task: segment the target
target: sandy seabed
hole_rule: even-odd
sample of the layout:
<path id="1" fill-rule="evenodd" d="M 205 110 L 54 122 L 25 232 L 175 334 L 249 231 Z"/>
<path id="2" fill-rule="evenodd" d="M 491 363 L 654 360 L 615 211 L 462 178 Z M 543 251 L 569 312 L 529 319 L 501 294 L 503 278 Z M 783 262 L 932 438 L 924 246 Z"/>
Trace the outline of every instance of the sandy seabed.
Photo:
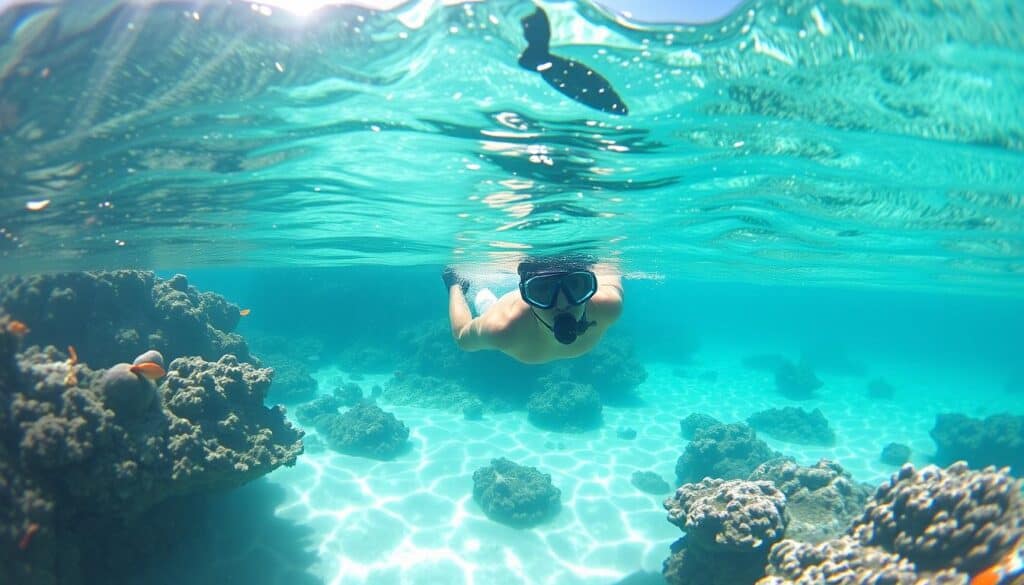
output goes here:
<path id="1" fill-rule="evenodd" d="M 634 471 L 653 471 L 673 484 L 675 462 L 685 446 L 677 421 L 692 412 L 704 412 L 726 422 L 742 421 L 756 411 L 785 406 L 821 409 L 836 433 L 835 447 L 813 447 L 783 442 L 758 434 L 772 447 L 807 465 L 823 457 L 839 461 L 858 481 L 880 484 L 896 469 L 877 460 L 883 446 L 892 441 L 910 445 L 915 465 L 928 464 L 935 447 L 928 434 L 937 413 L 958 411 L 973 416 L 1024 412 L 1024 406 L 1010 404 L 994 374 L 957 369 L 952 363 L 946 371 L 873 363 L 872 375 L 882 375 L 897 389 L 894 400 L 873 401 L 866 396 L 867 377 L 818 376 L 825 382 L 815 399 L 796 402 L 779 396 L 770 374 L 742 367 L 743 352 L 705 351 L 683 369 L 691 376 L 677 376 L 680 367 L 661 363 L 646 364 L 650 376 L 638 390 L 644 405 L 625 408 L 605 407 L 603 428 L 580 434 L 546 432 L 529 425 L 524 412 L 489 414 L 481 421 L 467 421 L 458 413 L 380 403 L 410 427 L 412 448 L 393 461 L 381 462 L 324 450 L 303 455 L 295 467 L 276 471 L 265 480 L 286 490 L 284 500 L 275 510 L 278 517 L 308 529 L 316 560 L 307 570 L 324 583 L 494 584 L 541 583 L 560 584 L 609 584 L 639 570 L 658 572 L 680 530 L 666 521 L 661 497 L 640 492 L 629 481 Z M 553 521 L 529 530 L 512 529 L 489 520 L 472 499 L 472 473 L 498 456 L 548 472 L 562 493 L 562 510 Z M 324 393 L 340 370 L 325 367 L 316 373 Z M 639 433 L 634 441 L 617 438 L 618 427 L 631 427 Z M 366 376 L 363 387 L 385 382 L 385 377 Z M 716 371 L 715 381 L 706 381 L 701 373 Z"/>

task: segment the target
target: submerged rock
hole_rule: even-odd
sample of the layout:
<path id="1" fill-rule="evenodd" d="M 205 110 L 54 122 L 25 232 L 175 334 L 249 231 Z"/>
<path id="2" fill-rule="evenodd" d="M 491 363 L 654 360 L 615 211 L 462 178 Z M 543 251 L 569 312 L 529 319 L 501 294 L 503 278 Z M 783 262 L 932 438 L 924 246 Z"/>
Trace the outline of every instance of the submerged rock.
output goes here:
<path id="1" fill-rule="evenodd" d="M 898 443 L 890 443 L 883 448 L 880 457 L 880 461 L 888 465 L 901 466 L 910 460 L 911 450 L 909 446 Z"/>
<path id="2" fill-rule="evenodd" d="M 528 418 L 531 423 L 545 429 L 558 431 L 579 432 L 600 427 L 602 423 L 602 406 L 599 395 L 590 385 L 580 384 L 566 380 L 547 380 L 543 389 L 532 394 L 527 403 Z"/>
<path id="3" fill-rule="evenodd" d="M 649 471 L 635 471 L 631 477 L 631 484 L 639 490 L 654 495 L 663 495 L 671 492 L 672 488 L 661 476 L 656 473 Z"/>
<path id="4" fill-rule="evenodd" d="M 408 447 L 409 428 L 391 413 L 386 412 L 374 404 L 361 402 L 343 414 L 326 414 L 317 418 L 315 426 L 331 448 L 346 454 L 381 459 L 392 459 Z"/>
<path id="5" fill-rule="evenodd" d="M 835 442 L 835 435 L 823 413 L 817 408 L 809 412 L 799 407 L 786 407 L 764 410 L 753 414 L 747 420 L 748 424 L 756 430 L 779 440 L 801 444 L 832 446 Z"/>
<path id="6" fill-rule="evenodd" d="M 517 528 L 528 528 L 549 520 L 560 511 L 560 490 L 552 484 L 550 475 L 542 473 L 535 468 L 518 465 L 504 458 L 491 460 L 491 465 L 477 470 L 473 475 L 473 497 L 490 519 Z"/>

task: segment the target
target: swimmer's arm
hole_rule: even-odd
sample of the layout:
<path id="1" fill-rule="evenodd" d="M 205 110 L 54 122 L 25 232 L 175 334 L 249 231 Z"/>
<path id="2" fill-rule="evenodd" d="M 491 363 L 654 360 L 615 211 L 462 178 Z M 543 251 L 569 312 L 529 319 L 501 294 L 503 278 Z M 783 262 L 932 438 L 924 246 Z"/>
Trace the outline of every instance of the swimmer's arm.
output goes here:
<path id="1" fill-rule="evenodd" d="M 449 290 L 449 313 L 452 336 L 460 348 L 465 351 L 476 351 L 495 348 L 493 340 L 483 316 L 473 318 L 467 301 L 459 285 L 455 284 Z"/>
<path id="2" fill-rule="evenodd" d="M 623 301 L 623 287 L 621 274 L 617 268 L 609 264 L 601 263 L 595 265 L 593 269 L 597 277 L 598 289 L 591 301 L 592 305 L 601 310 L 606 319 L 616 320 L 621 313 Z"/>

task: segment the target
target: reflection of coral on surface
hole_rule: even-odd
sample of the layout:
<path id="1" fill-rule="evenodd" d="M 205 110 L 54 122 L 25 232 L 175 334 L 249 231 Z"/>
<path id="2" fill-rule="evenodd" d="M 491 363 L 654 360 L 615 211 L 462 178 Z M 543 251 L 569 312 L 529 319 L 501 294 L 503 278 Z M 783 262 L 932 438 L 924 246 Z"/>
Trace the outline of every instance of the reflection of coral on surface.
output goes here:
<path id="1" fill-rule="evenodd" d="M 748 478 L 753 481 L 760 480 L 770 481 L 786 496 L 787 510 L 790 520 L 785 537 L 803 541 L 818 542 L 841 535 L 860 514 L 872 490 L 869 486 L 856 483 L 850 474 L 837 463 L 822 459 L 812 466 L 801 466 L 789 458 L 780 458 L 761 464 Z"/>
<path id="2" fill-rule="evenodd" d="M 679 485 L 699 481 L 705 477 L 727 479 L 746 479 L 757 466 L 764 462 L 781 456 L 756 437 L 756 432 L 744 423 L 713 425 L 696 430 L 694 437 L 686 446 L 683 454 L 678 458 L 676 466 L 677 481 Z"/>
<path id="3" fill-rule="evenodd" d="M 560 510 L 560 490 L 552 485 L 550 476 L 532 467 L 521 466 L 504 458 L 491 460 L 491 465 L 477 470 L 473 473 L 473 497 L 488 517 L 497 522 L 520 528 L 532 527 L 555 516 Z"/>
<path id="4" fill-rule="evenodd" d="M 672 546 L 672 555 L 665 561 L 664 574 L 670 584 L 706 584 L 739 585 L 752 583 L 762 575 L 768 552 L 772 545 L 782 539 L 787 526 L 786 497 L 769 481 L 705 479 L 698 483 L 685 484 L 664 502 L 669 521 L 685 531 L 686 536 Z"/>
<path id="5" fill-rule="evenodd" d="M 1005 414 L 994 415 L 982 420 L 970 418 L 962 414 L 941 414 L 936 417 L 935 427 L 929 432 L 937 445 L 936 462 L 944 465 L 963 459 L 973 468 L 979 469 L 990 465 L 1011 467 L 1011 471 L 1019 474 L 1024 472 L 1024 417 Z"/>
<path id="6" fill-rule="evenodd" d="M 748 424 L 756 430 L 779 440 L 801 444 L 832 446 L 835 442 L 835 435 L 823 413 L 817 408 L 809 412 L 799 407 L 783 407 L 756 412 L 747 419 Z"/>
<path id="7" fill-rule="evenodd" d="M 293 465 L 301 451 L 301 433 L 290 426 L 279 409 L 265 409 L 263 402 L 271 374 L 226 355 L 218 362 L 207 362 L 198 357 L 174 359 L 161 386 L 131 372 L 128 363 L 96 372 L 83 363 L 70 365 L 67 357 L 52 347 L 27 349 L 15 359 L 13 337 L 0 331 L 0 544 L 0 573 L 21 584 L 77 583 L 84 559 L 79 557 L 83 538 L 98 538 L 92 527 L 118 519 L 130 519 L 169 497 L 239 486 L 282 465 Z M 78 372 L 73 385 L 66 384 L 69 367 Z M 8 556 L 22 541 L 26 544 L 17 556 Z"/>
<path id="8" fill-rule="evenodd" d="M 567 380 L 547 379 L 544 384 L 544 389 L 533 393 L 527 403 L 528 417 L 530 422 L 541 428 L 558 431 L 579 432 L 600 427 L 602 423 L 602 407 L 599 395 L 589 384 L 582 384 Z"/>
<path id="9" fill-rule="evenodd" d="M 0 309 L 31 326 L 31 331 L 25 338 L 26 344 L 53 345 L 60 347 L 75 346 L 82 361 L 94 367 L 107 367 L 150 349 L 156 349 L 169 359 L 184 356 L 197 355 L 214 360 L 227 353 L 237 356 L 240 361 L 250 361 L 248 347 L 240 336 L 232 332 L 239 322 L 238 306 L 213 293 L 200 292 L 181 275 L 163 281 L 150 272 L 122 270 L 112 272 L 74 273 L 30 276 L 13 276 L 0 279 Z"/>
<path id="10" fill-rule="evenodd" d="M 390 459 L 401 453 L 408 446 L 409 428 L 391 413 L 386 412 L 375 405 L 365 401 L 356 405 L 343 414 L 324 414 L 316 418 L 316 427 L 330 447 L 346 454 L 381 459 Z"/>

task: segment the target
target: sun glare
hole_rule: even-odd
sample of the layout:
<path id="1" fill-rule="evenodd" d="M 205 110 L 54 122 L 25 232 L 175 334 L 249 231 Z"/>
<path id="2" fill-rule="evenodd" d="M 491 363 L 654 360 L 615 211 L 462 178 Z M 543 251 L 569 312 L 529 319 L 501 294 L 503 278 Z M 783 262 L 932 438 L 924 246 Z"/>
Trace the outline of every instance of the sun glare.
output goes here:
<path id="1" fill-rule="evenodd" d="M 333 5 L 353 5 L 375 10 L 387 11 L 404 4 L 407 0 L 264 0 L 253 4 L 281 9 L 300 16 L 305 16 L 324 6 Z"/>

